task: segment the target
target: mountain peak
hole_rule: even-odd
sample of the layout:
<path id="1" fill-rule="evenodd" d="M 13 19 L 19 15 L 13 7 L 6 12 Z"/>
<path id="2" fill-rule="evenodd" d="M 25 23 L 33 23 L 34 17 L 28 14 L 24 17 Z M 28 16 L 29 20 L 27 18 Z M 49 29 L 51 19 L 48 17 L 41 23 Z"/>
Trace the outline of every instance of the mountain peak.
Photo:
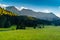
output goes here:
<path id="1" fill-rule="evenodd" d="M 24 9 L 24 8 L 21 10 L 31 11 L 33 10 L 28 9 Z"/>
<path id="2" fill-rule="evenodd" d="M 19 15 L 19 10 L 14 6 L 10 6 L 6 7 L 6 10 L 10 11 L 18 15 Z"/>
<path id="3" fill-rule="evenodd" d="M 36 12 L 30 9 L 22 9 L 21 11 L 32 12 Z"/>

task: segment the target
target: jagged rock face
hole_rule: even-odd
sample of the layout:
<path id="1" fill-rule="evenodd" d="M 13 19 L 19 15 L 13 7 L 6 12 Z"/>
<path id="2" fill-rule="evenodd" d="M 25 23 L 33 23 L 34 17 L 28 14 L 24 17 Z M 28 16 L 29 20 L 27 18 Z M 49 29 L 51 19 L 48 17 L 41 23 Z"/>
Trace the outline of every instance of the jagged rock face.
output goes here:
<path id="1" fill-rule="evenodd" d="M 38 12 L 33 11 L 29 9 L 23 9 L 20 11 L 13 6 L 8 6 L 10 7 L 6 7 L 6 11 L 7 10 L 19 15 L 23 15 L 35 17 L 40 19 L 52 21 L 59 19 L 56 15 L 52 13 L 48 13 Z"/>

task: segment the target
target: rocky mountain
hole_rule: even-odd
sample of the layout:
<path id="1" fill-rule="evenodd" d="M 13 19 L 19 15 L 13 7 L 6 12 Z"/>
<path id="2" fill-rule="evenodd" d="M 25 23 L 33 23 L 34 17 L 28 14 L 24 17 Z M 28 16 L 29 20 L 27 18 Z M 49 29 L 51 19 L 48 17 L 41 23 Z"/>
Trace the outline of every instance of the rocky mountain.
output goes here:
<path id="1" fill-rule="evenodd" d="M 50 21 L 58 19 L 58 18 L 55 14 L 51 13 L 47 13 L 39 12 L 35 12 L 31 10 L 27 9 L 23 9 L 22 11 L 21 9 L 21 15 L 26 15 L 35 17 L 40 19 L 49 20 Z"/>
<path id="2" fill-rule="evenodd" d="M 60 18 L 55 15 L 56 14 L 50 13 L 38 12 L 32 11 L 34 10 L 27 9 L 23 9 L 20 11 L 16 8 L 13 6 L 8 6 L 7 8 L 6 6 L 6 10 L 10 11 L 18 15 L 25 15 L 35 17 L 40 19 L 47 20 L 51 21 L 59 19 Z"/>
<path id="3" fill-rule="evenodd" d="M 6 10 L 10 11 L 18 15 L 20 15 L 20 11 L 15 7 L 13 6 L 9 6 L 5 8 L 7 9 Z"/>

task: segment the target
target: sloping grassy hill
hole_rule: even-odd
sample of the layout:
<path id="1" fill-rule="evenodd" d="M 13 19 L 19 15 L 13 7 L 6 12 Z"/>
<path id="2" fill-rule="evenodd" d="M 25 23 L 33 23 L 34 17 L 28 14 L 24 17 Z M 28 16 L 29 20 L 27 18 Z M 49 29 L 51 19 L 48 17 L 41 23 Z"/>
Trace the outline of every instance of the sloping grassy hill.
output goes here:
<path id="1" fill-rule="evenodd" d="M 14 30 L 12 31 L 13 30 L 9 31 L 1 31 L 0 34 L 0 40 L 60 40 L 60 27 L 51 27 L 49 28 L 37 29 L 32 29 L 20 30 Z"/>

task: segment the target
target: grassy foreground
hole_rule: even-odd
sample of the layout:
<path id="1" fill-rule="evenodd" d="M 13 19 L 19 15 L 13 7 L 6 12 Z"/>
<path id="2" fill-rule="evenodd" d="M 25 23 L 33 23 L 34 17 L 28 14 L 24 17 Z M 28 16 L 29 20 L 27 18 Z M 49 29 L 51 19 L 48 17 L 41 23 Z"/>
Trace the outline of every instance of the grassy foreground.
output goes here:
<path id="1" fill-rule="evenodd" d="M 49 28 L 37 29 L 31 29 L 21 30 L 17 30 L 5 31 L 1 31 L 0 34 L 0 40 L 60 40 L 60 27 L 47 27 Z"/>

